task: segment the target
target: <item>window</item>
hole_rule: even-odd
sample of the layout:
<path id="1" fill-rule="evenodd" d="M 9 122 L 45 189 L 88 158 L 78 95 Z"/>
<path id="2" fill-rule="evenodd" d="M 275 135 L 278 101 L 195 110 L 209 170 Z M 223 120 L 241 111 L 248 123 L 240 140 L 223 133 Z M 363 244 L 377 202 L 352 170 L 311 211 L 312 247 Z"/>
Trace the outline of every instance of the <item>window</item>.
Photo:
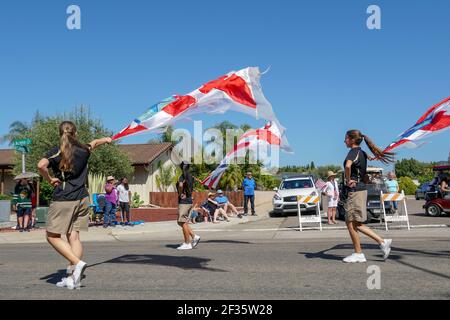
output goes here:
<path id="1" fill-rule="evenodd" d="M 283 182 L 280 189 L 298 189 L 309 188 L 313 188 L 314 186 L 311 180 L 309 179 L 298 179 L 300 180 L 295 180 L 285 181 Z"/>

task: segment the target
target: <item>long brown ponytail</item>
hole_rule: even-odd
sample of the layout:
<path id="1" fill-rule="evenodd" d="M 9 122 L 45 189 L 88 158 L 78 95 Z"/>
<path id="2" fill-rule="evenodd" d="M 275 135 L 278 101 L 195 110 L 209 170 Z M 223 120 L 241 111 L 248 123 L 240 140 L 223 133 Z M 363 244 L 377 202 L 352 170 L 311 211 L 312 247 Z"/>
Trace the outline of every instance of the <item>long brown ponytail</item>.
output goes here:
<path id="1" fill-rule="evenodd" d="M 70 172 L 73 168 L 73 156 L 75 151 L 75 147 L 84 148 L 82 149 L 87 149 L 87 147 L 78 142 L 76 135 L 77 130 L 75 124 L 70 121 L 64 121 L 59 125 L 60 143 L 60 151 L 61 159 L 59 167 L 62 172 Z"/>
<path id="2" fill-rule="evenodd" d="M 349 130 L 346 134 L 355 144 L 360 145 L 362 142 L 364 140 L 368 147 L 371 151 L 375 157 L 375 159 L 380 161 L 386 164 L 393 162 L 394 162 L 394 156 L 395 154 L 391 152 L 385 152 L 375 145 L 375 144 L 368 136 L 363 134 L 358 130 Z"/>

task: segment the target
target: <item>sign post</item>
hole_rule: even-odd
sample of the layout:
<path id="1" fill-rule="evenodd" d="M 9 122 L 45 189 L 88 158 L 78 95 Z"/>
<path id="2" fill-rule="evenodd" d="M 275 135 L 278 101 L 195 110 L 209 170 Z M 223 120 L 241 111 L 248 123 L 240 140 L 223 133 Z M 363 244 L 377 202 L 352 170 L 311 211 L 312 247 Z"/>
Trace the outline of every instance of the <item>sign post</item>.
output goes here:
<path id="1" fill-rule="evenodd" d="M 17 151 L 22 153 L 22 173 L 25 173 L 26 171 L 26 164 L 25 154 L 29 152 L 29 147 L 28 147 L 32 142 L 32 140 L 28 138 L 24 139 L 22 139 L 14 140 L 13 143 L 14 146 Z"/>

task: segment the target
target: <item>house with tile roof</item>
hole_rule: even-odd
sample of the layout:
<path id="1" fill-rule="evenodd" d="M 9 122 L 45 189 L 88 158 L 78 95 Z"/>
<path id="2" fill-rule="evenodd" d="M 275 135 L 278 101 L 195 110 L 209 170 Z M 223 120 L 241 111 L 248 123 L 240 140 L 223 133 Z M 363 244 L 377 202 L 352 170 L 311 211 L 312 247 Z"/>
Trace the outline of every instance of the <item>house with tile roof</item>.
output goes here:
<path id="1" fill-rule="evenodd" d="M 118 144 L 119 148 L 127 154 L 134 169 L 133 175 L 129 182 L 131 193 L 137 192 L 140 196 L 140 199 L 144 201 L 144 204 L 149 204 L 149 193 L 159 191 L 156 182 L 156 178 L 159 173 L 158 165 L 160 161 L 163 166 L 173 165 L 170 156 L 172 148 L 172 143 L 150 143 L 146 144 Z M 15 183 L 13 173 L 15 154 L 15 150 L 9 149 L 0 149 L 0 178 L 1 184 L 0 189 L 0 193 L 8 195 L 14 190 Z M 176 191 L 173 185 L 167 190 L 170 191 Z M 120 177 L 115 178 L 120 180 Z"/>

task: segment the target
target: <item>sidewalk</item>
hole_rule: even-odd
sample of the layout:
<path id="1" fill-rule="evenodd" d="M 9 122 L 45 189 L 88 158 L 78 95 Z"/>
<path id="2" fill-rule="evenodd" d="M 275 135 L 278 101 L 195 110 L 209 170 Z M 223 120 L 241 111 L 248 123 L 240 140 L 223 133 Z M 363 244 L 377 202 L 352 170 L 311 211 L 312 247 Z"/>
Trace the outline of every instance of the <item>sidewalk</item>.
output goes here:
<path id="1" fill-rule="evenodd" d="M 182 237 L 180 228 L 176 221 L 166 221 L 162 222 L 148 222 L 141 225 L 129 226 L 117 226 L 114 228 L 109 228 L 105 229 L 101 226 L 90 227 L 88 232 L 81 232 L 83 242 L 100 241 L 104 242 L 109 241 L 117 241 L 122 237 L 132 236 L 138 240 L 140 235 L 149 235 L 156 234 L 165 235 L 173 237 Z M 218 224 L 210 223 L 205 223 L 189 224 L 193 230 L 206 230 L 217 231 L 229 229 L 230 227 L 269 218 L 268 213 L 272 202 L 267 200 L 268 196 L 263 196 L 255 207 L 256 211 L 260 213 L 258 216 L 247 216 L 240 219 L 236 217 L 232 217 L 230 222 L 222 221 Z M 41 229 L 21 233 L 11 230 L 0 232 L 0 244 L 35 243 L 45 243 L 45 226 L 42 226 Z M 9 227 L 16 225 L 14 217 L 14 221 L 0 225 L 0 228 Z"/>

